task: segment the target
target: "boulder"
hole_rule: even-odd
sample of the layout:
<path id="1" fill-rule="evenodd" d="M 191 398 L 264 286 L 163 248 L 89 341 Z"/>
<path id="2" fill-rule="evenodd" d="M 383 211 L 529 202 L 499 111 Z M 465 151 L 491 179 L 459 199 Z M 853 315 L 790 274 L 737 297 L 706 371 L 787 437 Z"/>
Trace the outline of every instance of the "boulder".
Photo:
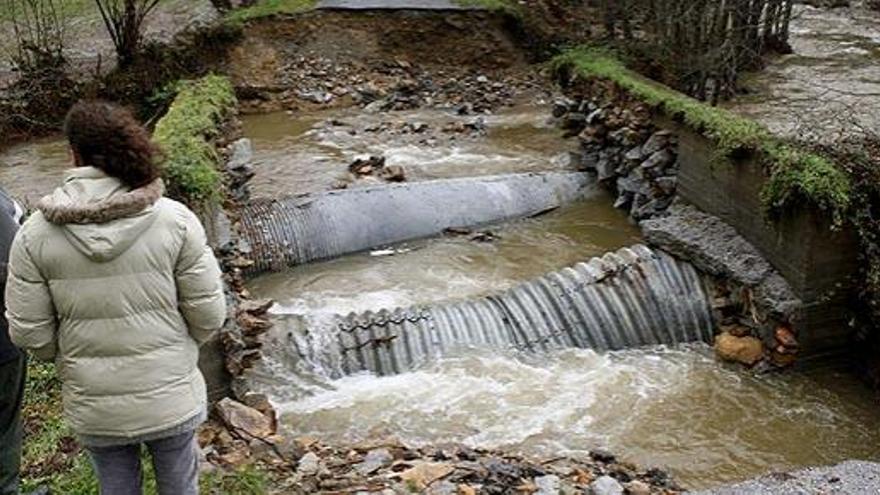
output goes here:
<path id="1" fill-rule="evenodd" d="M 761 340 L 751 336 L 737 337 L 728 333 L 722 333 L 716 337 L 715 344 L 715 350 L 717 355 L 722 359 L 728 361 L 741 363 L 747 366 L 753 366 L 763 358 L 764 351 L 764 347 Z"/>

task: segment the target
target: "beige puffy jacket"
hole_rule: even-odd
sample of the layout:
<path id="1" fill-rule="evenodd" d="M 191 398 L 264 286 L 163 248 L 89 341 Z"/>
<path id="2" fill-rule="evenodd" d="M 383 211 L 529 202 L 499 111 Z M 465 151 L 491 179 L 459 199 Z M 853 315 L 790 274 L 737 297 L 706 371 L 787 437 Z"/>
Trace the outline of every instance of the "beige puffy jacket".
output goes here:
<path id="1" fill-rule="evenodd" d="M 6 294 L 7 312 L 11 337 L 16 345 L 32 350 L 39 358 L 56 360 L 62 381 L 65 417 L 79 435 L 135 438 L 175 428 L 203 413 L 206 406 L 206 386 L 197 365 L 199 345 L 209 339 L 224 323 L 226 312 L 220 270 L 198 218 L 182 204 L 163 197 L 161 180 L 134 191 L 94 167 L 73 168 L 61 187 L 41 201 L 36 212 L 27 220 L 12 245 Z"/>

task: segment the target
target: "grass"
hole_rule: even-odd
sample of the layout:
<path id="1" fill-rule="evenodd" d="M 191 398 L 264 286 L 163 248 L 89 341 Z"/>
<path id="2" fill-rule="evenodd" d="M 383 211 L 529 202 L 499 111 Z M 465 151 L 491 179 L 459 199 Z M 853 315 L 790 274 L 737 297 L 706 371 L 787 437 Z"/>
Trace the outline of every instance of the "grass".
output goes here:
<path id="1" fill-rule="evenodd" d="M 177 84 L 177 94 L 165 116 L 157 123 L 154 133 L 154 138 L 164 151 L 166 158 L 163 169 L 169 195 L 190 205 L 201 204 L 218 200 L 220 195 L 221 175 L 218 169 L 219 157 L 212 140 L 218 136 L 221 124 L 233 112 L 237 102 L 231 82 L 226 77 L 211 75 L 196 81 L 184 81 Z"/>
<path id="2" fill-rule="evenodd" d="M 719 155 L 730 156 L 748 153 L 757 155 L 768 169 L 770 177 L 762 193 L 762 200 L 767 214 L 777 214 L 806 200 L 829 214 L 836 225 L 840 225 L 848 212 L 851 202 L 851 185 L 847 174 L 826 158 L 782 140 L 758 123 L 727 110 L 706 104 L 649 79 L 627 68 L 624 63 L 609 50 L 595 47 L 581 47 L 568 50 L 553 61 L 554 68 L 569 67 L 583 75 L 611 81 L 634 97 L 646 103 L 671 118 L 681 121 L 716 144 Z"/>
<path id="3" fill-rule="evenodd" d="M 456 4 L 466 7 L 480 7 L 489 10 L 503 12 L 520 18 L 523 14 L 521 6 L 514 0 L 455 0 Z"/>
<path id="4" fill-rule="evenodd" d="M 22 483 L 23 493 L 27 493 L 42 485 L 49 487 L 54 494 L 98 495 L 99 491 L 92 467 L 86 453 L 76 444 L 73 433 L 62 418 L 61 385 L 54 364 L 42 363 L 32 360 L 28 367 L 28 378 L 23 409 L 26 431 L 22 463 L 24 476 Z M 202 476 L 200 480 L 201 493 L 208 495 L 261 495 L 267 493 L 270 480 L 268 475 L 253 466 L 246 466 L 236 471 L 216 471 Z M 144 492 L 148 495 L 157 494 L 155 476 L 146 457 L 145 460 Z"/>
<path id="5" fill-rule="evenodd" d="M 235 10 L 229 13 L 226 17 L 226 21 L 232 23 L 242 23 L 254 19 L 271 16 L 279 14 L 294 14 L 311 10 L 314 8 L 317 2 L 316 0 L 259 0 L 255 5 Z"/>

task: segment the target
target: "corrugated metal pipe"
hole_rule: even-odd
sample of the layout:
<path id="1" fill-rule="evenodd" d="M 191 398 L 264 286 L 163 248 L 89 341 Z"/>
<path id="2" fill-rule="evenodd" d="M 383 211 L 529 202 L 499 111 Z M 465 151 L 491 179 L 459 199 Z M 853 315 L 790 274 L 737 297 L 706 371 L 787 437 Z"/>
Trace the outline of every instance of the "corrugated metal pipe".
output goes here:
<path id="1" fill-rule="evenodd" d="M 545 351 L 569 347 L 588 348 L 602 351 L 660 344 L 671 344 L 712 340 L 713 326 L 710 305 L 701 279 L 692 265 L 642 245 L 635 245 L 521 284 L 501 293 L 473 300 L 349 315 L 326 328 L 303 328 L 296 318 L 280 318 L 279 327 L 288 332 L 290 346 L 299 360 L 334 377 L 367 371 L 382 375 L 400 373 L 457 348 L 470 346 L 531 351 Z"/>
<path id="2" fill-rule="evenodd" d="M 595 181 L 587 173 L 567 173 L 517 174 L 487 177 L 440 180 L 349 189 L 278 200 L 257 200 L 242 210 L 243 236 L 252 250 L 251 257 L 257 264 L 247 273 L 251 275 L 317 260 L 325 259 L 400 242 L 437 235 L 450 228 L 472 227 L 537 215 L 596 193 Z"/>

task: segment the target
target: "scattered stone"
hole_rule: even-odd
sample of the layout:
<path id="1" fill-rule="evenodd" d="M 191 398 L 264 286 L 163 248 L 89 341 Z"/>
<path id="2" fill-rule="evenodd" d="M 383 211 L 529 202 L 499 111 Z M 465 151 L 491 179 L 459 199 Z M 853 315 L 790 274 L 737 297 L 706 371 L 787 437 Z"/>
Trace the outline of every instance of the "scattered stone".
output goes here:
<path id="1" fill-rule="evenodd" d="M 313 452 L 307 452 L 300 460 L 297 469 L 297 474 L 303 477 L 316 475 L 320 470 L 320 458 Z"/>
<path id="2" fill-rule="evenodd" d="M 799 345 L 793 332 L 789 326 L 785 325 L 781 325 L 776 328 L 774 335 L 777 342 L 786 349 L 797 349 Z"/>
<path id="3" fill-rule="evenodd" d="M 274 301 L 270 299 L 257 299 L 253 300 L 249 300 L 241 301 L 238 306 L 238 311 L 252 314 L 258 316 L 265 315 L 271 308 L 274 304 Z"/>
<path id="4" fill-rule="evenodd" d="M 651 489 L 649 485 L 643 482 L 638 480 L 634 480 L 629 482 L 624 485 L 627 495 L 651 495 Z"/>
<path id="5" fill-rule="evenodd" d="M 622 485 L 615 479 L 606 475 L 598 478 L 590 484 L 593 495 L 623 495 L 624 489 Z"/>
<path id="6" fill-rule="evenodd" d="M 722 333 L 716 337 L 715 344 L 715 350 L 717 355 L 723 360 L 742 363 L 747 366 L 753 366 L 763 358 L 764 351 L 762 342 L 758 339 L 754 337 L 737 337 L 728 333 Z"/>
<path id="7" fill-rule="evenodd" d="M 642 153 L 646 156 L 651 155 L 667 147 L 670 142 L 671 132 L 666 130 L 662 130 L 652 134 L 642 147 Z"/>
<path id="8" fill-rule="evenodd" d="M 383 168 L 380 173 L 380 177 L 385 180 L 389 182 L 402 182 L 406 181 L 406 175 L 405 170 L 402 166 L 398 165 L 391 165 Z"/>
<path id="9" fill-rule="evenodd" d="M 667 149 L 662 149 L 651 154 L 640 166 L 643 169 L 663 169 L 674 163 L 675 157 L 671 151 Z"/>
<path id="10" fill-rule="evenodd" d="M 224 398 L 215 406 L 219 416 L 226 426 L 232 431 L 238 434 L 244 434 L 247 440 L 255 438 L 265 438 L 275 434 L 274 421 L 259 411 L 228 398 Z"/>
<path id="11" fill-rule="evenodd" d="M 590 452 L 590 456 L 593 460 L 601 463 L 610 464 L 616 462 L 616 456 L 606 451 L 602 450 L 595 450 Z"/>
<path id="12" fill-rule="evenodd" d="M 412 467 L 396 475 L 396 477 L 411 486 L 413 486 L 420 490 L 422 490 L 436 481 L 441 479 L 447 476 L 455 470 L 451 465 L 445 463 L 427 462 L 418 462 Z"/>
<path id="13" fill-rule="evenodd" d="M 753 333 L 750 328 L 744 325 L 738 324 L 734 324 L 730 325 L 726 325 L 721 327 L 721 333 L 727 333 L 736 337 L 742 337 L 749 336 Z"/>
<path id="14" fill-rule="evenodd" d="M 384 167 L 386 160 L 384 156 L 359 156 L 349 165 L 348 170 L 352 173 L 359 176 L 370 175 L 375 171 Z"/>
<path id="15" fill-rule="evenodd" d="M 476 495 L 477 493 L 476 489 L 472 487 L 469 485 L 459 485 L 457 494 L 460 495 Z"/>
<path id="16" fill-rule="evenodd" d="M 797 353 L 787 352 L 784 347 L 779 346 L 771 352 L 770 359 L 773 365 L 783 368 L 793 365 L 797 359 Z"/>
<path id="17" fill-rule="evenodd" d="M 363 462 L 359 464 L 355 467 L 358 472 L 359 473 L 364 476 L 372 474 L 382 468 L 393 463 L 394 458 L 388 449 L 383 448 L 370 451 L 366 456 Z"/>
<path id="18" fill-rule="evenodd" d="M 546 476 L 542 476 L 535 478 L 534 482 L 537 490 L 535 495 L 558 495 L 561 488 L 561 481 L 559 477 L 555 475 L 548 475 Z"/>
<path id="19" fill-rule="evenodd" d="M 565 97 L 561 97 L 554 100 L 552 114 L 554 118 L 560 118 L 571 111 L 573 111 L 573 108 L 577 108 L 576 102 L 569 98 Z"/>

